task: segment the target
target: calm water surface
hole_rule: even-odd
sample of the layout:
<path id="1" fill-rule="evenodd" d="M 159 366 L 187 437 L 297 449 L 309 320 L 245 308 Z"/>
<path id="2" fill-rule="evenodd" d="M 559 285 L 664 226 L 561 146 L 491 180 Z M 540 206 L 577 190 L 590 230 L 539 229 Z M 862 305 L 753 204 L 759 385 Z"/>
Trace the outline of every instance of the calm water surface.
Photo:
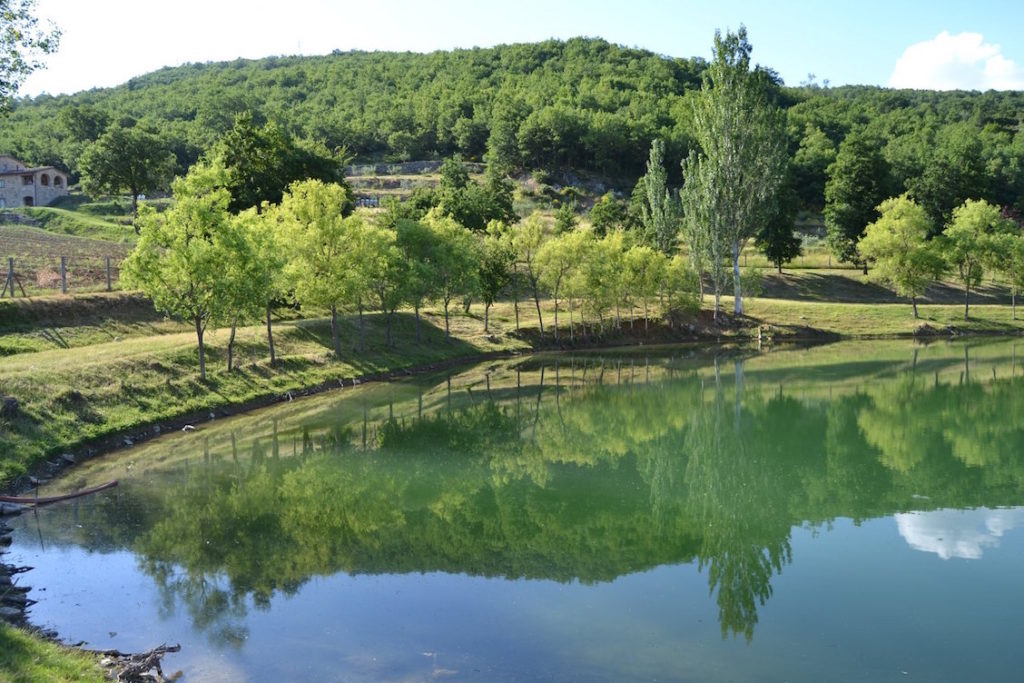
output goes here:
<path id="1" fill-rule="evenodd" d="M 22 580 L 34 586 L 32 619 L 70 640 L 129 651 L 180 641 L 183 651 L 164 660 L 166 670 L 182 669 L 185 681 L 797 681 L 1019 680 L 1024 662 L 1024 580 L 1024 341 L 991 342 L 964 344 L 858 343 L 764 353 L 681 349 L 544 357 L 494 363 L 444 375 L 335 392 L 159 439 L 80 466 L 47 493 L 119 478 L 113 491 L 18 517 L 11 561 L 35 567 Z"/>

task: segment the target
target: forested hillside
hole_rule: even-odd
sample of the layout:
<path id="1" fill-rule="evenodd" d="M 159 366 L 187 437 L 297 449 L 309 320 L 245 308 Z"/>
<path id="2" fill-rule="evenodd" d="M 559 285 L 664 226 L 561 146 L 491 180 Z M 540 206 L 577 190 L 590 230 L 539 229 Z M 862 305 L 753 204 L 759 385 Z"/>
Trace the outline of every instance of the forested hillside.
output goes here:
<path id="1" fill-rule="evenodd" d="M 237 114 L 252 111 L 256 124 L 272 120 L 296 138 L 322 142 L 330 149 L 343 149 L 356 161 L 428 159 L 460 155 L 466 159 L 491 158 L 514 170 L 584 170 L 604 176 L 627 191 L 644 170 L 652 138 L 666 140 L 665 162 L 674 185 L 680 183 L 679 163 L 693 144 L 686 98 L 698 89 L 706 63 L 702 58 L 675 59 L 590 38 L 426 54 L 348 52 L 316 57 L 279 57 L 167 68 L 135 78 L 120 87 L 57 97 L 43 96 L 17 101 L 0 134 L 0 149 L 34 163 L 56 164 L 76 174 L 83 150 L 112 124 L 156 130 L 175 156 L 179 175 L 231 128 Z M 872 87 L 783 87 L 770 69 L 763 71 L 778 84 L 772 96 L 787 112 L 794 185 L 804 208 L 822 208 L 827 171 L 852 130 L 875 152 L 880 198 L 909 190 L 922 201 L 933 195 L 942 204 L 980 195 L 997 204 L 1021 207 L 1024 190 L 1024 138 L 1019 131 L 1024 112 L 1024 94 L 1017 92 L 965 92 L 895 91 Z"/>

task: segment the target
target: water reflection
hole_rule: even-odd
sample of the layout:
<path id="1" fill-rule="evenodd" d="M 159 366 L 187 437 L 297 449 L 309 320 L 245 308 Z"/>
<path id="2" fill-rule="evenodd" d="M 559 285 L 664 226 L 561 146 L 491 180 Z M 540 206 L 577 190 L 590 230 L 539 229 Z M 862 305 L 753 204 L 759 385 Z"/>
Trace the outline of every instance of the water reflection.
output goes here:
<path id="1" fill-rule="evenodd" d="M 88 507 L 58 510 L 44 519 L 50 539 L 92 547 L 131 549 L 160 589 L 165 611 L 183 604 L 195 627 L 220 646 L 237 648 L 246 641 L 248 611 L 268 609 L 273 595 L 293 596 L 314 576 L 429 572 L 595 584 L 663 565 L 696 563 L 717 603 L 721 634 L 753 638 L 760 610 L 773 596 L 773 581 L 794 560 L 790 534 L 798 526 L 823 527 L 841 517 L 858 521 L 895 514 L 900 532 L 911 546 L 947 557 L 978 557 L 1018 522 L 1020 511 L 960 509 L 1024 504 L 1024 401 L 1009 344 L 886 353 L 850 356 L 823 349 L 749 358 L 738 352 L 703 359 L 676 350 L 661 356 L 593 356 L 494 364 L 464 373 L 303 402 L 238 422 L 215 425 L 91 466 L 94 479 L 118 475 L 124 482 L 119 492 Z M 74 525 L 60 518 L 72 513 L 91 517 Z"/>
<path id="2" fill-rule="evenodd" d="M 1024 511 L 1013 509 L 988 510 L 983 508 L 974 510 L 940 510 L 929 512 L 902 513 L 895 515 L 900 534 L 913 549 L 936 554 L 944 560 L 953 558 L 980 559 L 986 549 L 998 547 L 1002 536 L 1024 522 Z"/>

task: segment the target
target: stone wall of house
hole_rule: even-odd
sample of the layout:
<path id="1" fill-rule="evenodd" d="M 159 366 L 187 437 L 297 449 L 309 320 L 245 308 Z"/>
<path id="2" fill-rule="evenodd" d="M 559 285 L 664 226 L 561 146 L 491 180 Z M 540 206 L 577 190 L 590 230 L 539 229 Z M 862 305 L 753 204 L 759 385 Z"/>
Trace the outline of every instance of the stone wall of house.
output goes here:
<path id="1" fill-rule="evenodd" d="M 67 176 L 53 168 L 45 168 L 36 171 L 30 175 L 0 175 L 0 204 L 8 208 L 20 207 L 29 205 L 36 206 L 46 206 L 58 198 L 68 194 L 67 183 Z M 27 177 L 31 182 L 26 182 Z"/>

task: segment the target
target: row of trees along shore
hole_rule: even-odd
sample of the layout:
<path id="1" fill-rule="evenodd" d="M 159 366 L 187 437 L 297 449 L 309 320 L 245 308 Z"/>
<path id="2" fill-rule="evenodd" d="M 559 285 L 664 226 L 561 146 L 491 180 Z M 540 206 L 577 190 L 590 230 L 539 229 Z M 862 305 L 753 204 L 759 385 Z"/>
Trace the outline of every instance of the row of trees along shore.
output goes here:
<path id="1" fill-rule="evenodd" d="M 602 199 L 592 213 L 594 228 L 576 228 L 573 208 L 558 213 L 553 236 L 538 213 L 520 221 L 512 207 L 512 189 L 501 164 L 489 163 L 484 185 L 473 182 L 457 160 L 444 163 L 438 189 L 421 191 L 372 218 L 356 213 L 337 158 L 294 142 L 273 124 L 257 127 L 251 116 L 242 116 L 210 155 L 173 184 L 174 205 L 163 214 L 145 207 L 137 219 L 141 235 L 137 248 L 122 268 L 128 283 L 145 291 L 160 309 L 193 322 L 199 343 L 200 373 L 205 380 L 203 336 L 208 326 L 231 326 L 227 365 L 231 368 L 235 327 L 265 316 L 271 362 L 275 360 L 270 306 L 287 299 L 330 310 L 333 349 L 340 358 L 339 314 L 359 315 L 359 349 L 366 350 L 364 314 L 372 310 L 384 314 L 387 346 L 395 344 L 391 321 L 400 307 L 413 309 L 419 339 L 421 308 L 435 301 L 443 306 L 447 337 L 451 305 L 478 297 L 485 305 L 484 328 L 489 328 L 489 309 L 500 296 L 512 295 L 518 331 L 521 296 L 532 297 L 541 336 L 546 333 L 540 303 L 542 291 L 555 299 L 553 339 L 560 341 L 563 304 L 569 313 L 569 341 L 611 324 L 618 326 L 639 307 L 646 327 L 652 301 L 672 324 L 699 307 L 706 277 L 713 287 L 715 320 L 719 319 L 720 297 L 731 283 L 735 314 L 743 314 L 743 292 L 754 281 L 739 270 L 740 253 L 750 239 L 778 265 L 800 254 L 800 241 L 793 234 L 793 169 L 786 142 L 785 117 L 771 96 L 774 86 L 771 71 L 751 65 L 751 46 L 743 27 L 737 33 L 715 34 L 713 58 L 687 111 L 695 146 L 682 163 L 683 187 L 677 192 L 669 189 L 663 141 L 653 141 L 645 174 L 634 190 L 634 204 L 640 206 L 637 230 L 615 230 L 616 220 L 598 221 L 610 206 Z M 927 284 L 952 268 L 961 276 L 967 293 L 987 266 L 1000 271 L 1016 286 L 1020 236 L 994 205 L 971 200 L 955 211 L 944 234 L 936 236 L 930 214 L 905 195 L 857 213 L 836 185 L 826 190 L 826 218 L 834 248 L 842 247 L 844 260 L 877 265 L 877 275 L 915 303 Z M 835 224 L 861 220 L 858 229 L 833 240 Z"/>
<path id="2" fill-rule="evenodd" d="M 696 278 L 683 255 L 671 257 L 646 245 L 632 243 L 629 232 L 615 231 L 600 237 L 591 229 L 579 229 L 546 238 L 544 217 L 536 213 L 513 225 L 492 219 L 483 231 L 473 232 L 436 206 L 416 220 L 385 214 L 376 221 L 352 212 L 350 193 L 343 185 L 312 179 L 293 183 L 278 204 L 266 204 L 231 215 L 226 168 L 218 162 L 202 162 L 174 184 L 174 205 L 163 213 L 144 206 L 139 217 L 141 235 L 136 249 L 121 266 L 124 280 L 149 295 L 157 308 L 194 323 L 199 347 L 200 376 L 206 378 L 204 335 L 209 326 L 231 326 L 227 363 L 231 370 L 235 327 L 265 317 L 271 363 L 275 360 L 271 311 L 273 303 L 287 298 L 330 311 L 334 354 L 342 358 L 338 315 L 349 313 L 359 315 L 359 351 L 366 351 L 365 313 L 372 310 L 384 314 L 387 346 L 396 345 L 392 322 L 398 308 L 409 307 L 416 313 L 416 338 L 421 339 L 420 312 L 430 301 L 443 306 L 446 337 L 450 336 L 449 319 L 451 307 L 476 296 L 485 304 L 484 331 L 488 331 L 490 306 L 507 291 L 514 295 L 517 331 L 521 297 L 533 299 L 542 336 L 545 328 L 540 302 L 543 291 L 555 298 L 553 338 L 560 341 L 559 309 L 568 308 L 570 342 L 602 333 L 608 325 L 635 324 L 634 311 L 641 308 L 645 327 L 654 301 L 677 320 L 698 307 Z"/>
<path id="3" fill-rule="evenodd" d="M 927 286 L 945 275 L 952 274 L 964 285 L 964 319 L 968 320 L 971 288 L 980 285 L 986 270 L 998 273 L 1011 287 L 1012 317 L 1016 320 L 1016 296 L 1018 289 L 1024 285 L 1024 238 L 1016 222 L 1006 217 L 1001 209 L 983 200 L 968 200 L 953 210 L 951 219 L 937 235 L 934 223 L 926 210 L 907 195 L 886 199 L 877 207 L 880 217 L 866 227 L 864 237 L 856 243 L 857 253 L 864 263 L 873 263 L 875 277 L 887 283 L 901 295 L 911 299 L 914 317 L 918 317 L 917 298 L 923 294 Z"/>
<path id="4" fill-rule="evenodd" d="M 691 159 L 703 189 L 683 195 L 682 207 L 696 206 L 688 215 L 689 261 L 676 251 L 679 212 L 658 170 L 662 146 L 652 148 L 645 222 L 659 250 L 633 241 L 630 234 L 615 230 L 600 237 L 590 229 L 568 230 L 546 240 L 542 217 L 536 214 L 512 225 L 511 188 L 493 172 L 482 190 L 451 163 L 432 209 L 414 200 L 392 208 L 377 222 L 352 213 L 353 203 L 346 185 L 315 179 L 294 182 L 279 198 L 250 166 L 259 155 L 240 158 L 239 148 L 261 132 L 243 120 L 248 136 L 222 143 L 213 159 L 199 163 L 173 185 L 174 205 L 162 214 L 147 206 L 138 217 L 139 243 L 122 268 L 126 283 L 147 292 L 159 309 L 193 322 L 197 336 L 201 378 L 206 379 L 204 335 L 209 325 L 231 325 L 227 365 L 231 369 L 235 327 L 265 314 L 271 363 L 274 359 L 271 304 L 285 297 L 330 310 L 333 350 L 341 358 L 338 313 L 353 311 L 359 315 L 360 348 L 366 350 L 364 313 L 371 308 L 384 314 L 387 345 L 393 345 L 392 320 L 400 306 L 413 307 L 420 337 L 420 308 L 433 300 L 443 304 L 447 337 L 452 302 L 479 294 L 485 305 L 485 331 L 490 307 L 509 286 L 513 291 L 518 329 L 520 286 L 534 298 L 541 336 L 545 334 L 540 302 L 542 288 L 555 298 L 554 340 L 559 341 L 561 303 L 568 307 L 570 341 L 575 339 L 577 319 L 582 338 L 594 333 L 594 317 L 602 331 L 610 318 L 621 326 L 623 306 L 632 321 L 635 304 L 642 306 L 646 327 L 651 300 L 657 297 L 662 311 L 674 316 L 696 308 L 701 264 L 717 262 L 731 245 L 737 312 L 742 312 L 738 254 L 777 187 L 785 161 L 779 114 L 768 102 L 762 73 L 749 67 L 750 46 L 743 28 L 738 33 L 715 37 L 716 54 L 695 109 L 705 152 Z M 711 268 L 717 310 L 725 270 Z M 730 144 L 712 145 L 724 125 Z M 712 223 L 696 219 L 721 215 L 731 220 Z M 279 170 L 265 176 L 279 181 L 288 174 Z M 735 191 L 722 197 L 721 186 Z"/>

